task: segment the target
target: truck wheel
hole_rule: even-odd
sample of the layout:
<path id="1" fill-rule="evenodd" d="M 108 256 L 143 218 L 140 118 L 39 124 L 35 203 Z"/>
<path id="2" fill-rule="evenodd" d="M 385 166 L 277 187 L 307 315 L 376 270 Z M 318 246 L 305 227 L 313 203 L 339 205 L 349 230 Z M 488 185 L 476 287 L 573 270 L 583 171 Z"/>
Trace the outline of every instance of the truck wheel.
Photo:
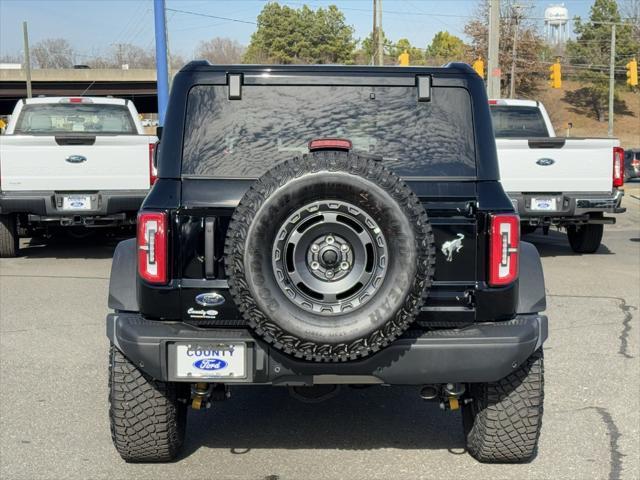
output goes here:
<path id="1" fill-rule="evenodd" d="M 567 234 L 570 245 L 573 251 L 577 253 L 593 253 L 597 251 L 601 243 L 604 227 L 602 224 L 588 224 L 584 225 L 571 225 L 567 227 Z"/>
<path id="2" fill-rule="evenodd" d="M 19 244 L 18 245 L 19 238 L 17 230 L 17 220 L 15 215 L 7 214 L 3 215 L 0 215 L 0 258 L 5 258 L 14 257 L 18 254 Z"/>
<path id="3" fill-rule="evenodd" d="M 127 462 L 163 462 L 172 460 L 178 453 L 182 446 L 185 434 L 187 413 L 186 403 L 179 402 L 179 394 L 186 393 L 184 385 L 154 380 L 139 370 L 112 344 L 110 350 L 109 379 L 109 398 L 110 408 L 109 412 L 112 440 L 120 456 Z"/>
<path id="4" fill-rule="evenodd" d="M 236 208 L 229 226 L 225 246 L 225 268 L 229 278 L 230 291 L 239 309 L 256 334 L 275 347 L 297 358 L 318 362 L 350 361 L 373 353 L 389 345 L 406 330 L 419 312 L 434 274 L 435 249 L 432 231 L 425 211 L 418 198 L 400 178 L 372 159 L 341 151 L 319 151 L 281 163 L 266 173 L 249 189 Z"/>
<path id="5" fill-rule="evenodd" d="M 496 382 L 481 384 L 471 384 L 469 390 L 473 401 L 463 407 L 463 420 L 469 453 L 479 461 L 491 463 L 515 463 L 528 461 L 535 456 L 542 422 L 544 389 L 543 353 L 541 349 L 533 353 L 522 366 L 506 377 Z"/>

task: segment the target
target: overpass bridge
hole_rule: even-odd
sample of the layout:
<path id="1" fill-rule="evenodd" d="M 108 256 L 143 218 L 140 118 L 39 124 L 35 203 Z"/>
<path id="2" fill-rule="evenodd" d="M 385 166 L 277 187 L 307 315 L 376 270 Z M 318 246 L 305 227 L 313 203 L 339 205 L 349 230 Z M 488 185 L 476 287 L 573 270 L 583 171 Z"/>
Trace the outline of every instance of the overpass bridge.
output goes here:
<path id="1" fill-rule="evenodd" d="M 109 95 L 132 100 L 140 113 L 157 113 L 157 97 L 156 74 L 155 69 L 133 69 L 129 70 L 113 69 L 35 69 L 31 71 L 33 96 L 105 96 Z M 26 72 L 21 69 L 0 69 L 0 115 L 7 115 L 11 113 L 17 101 L 26 97 Z"/>

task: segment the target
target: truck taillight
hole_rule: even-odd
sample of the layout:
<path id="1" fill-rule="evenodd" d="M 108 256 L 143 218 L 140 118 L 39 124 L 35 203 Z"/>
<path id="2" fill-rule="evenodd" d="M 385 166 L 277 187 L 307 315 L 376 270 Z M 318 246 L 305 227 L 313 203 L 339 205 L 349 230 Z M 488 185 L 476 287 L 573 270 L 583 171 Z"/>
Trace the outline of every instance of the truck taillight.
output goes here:
<path id="1" fill-rule="evenodd" d="M 154 156 L 156 145 L 155 143 L 149 143 L 149 168 L 150 186 L 153 186 L 157 179 L 157 169 L 154 163 Z"/>
<path id="2" fill-rule="evenodd" d="M 515 281 L 518 277 L 519 251 L 519 233 L 520 229 L 518 216 L 513 214 L 496 214 L 490 216 L 489 245 L 489 285 L 494 286 L 501 286 L 509 284 Z"/>
<path id="3" fill-rule="evenodd" d="M 155 284 L 167 284 L 168 259 L 167 257 L 168 251 L 167 214 L 163 212 L 143 212 L 138 213 L 137 224 L 137 241 L 138 263 L 138 272 L 140 277 L 147 282 Z"/>
<path id="4" fill-rule="evenodd" d="M 618 187 L 623 186 L 624 182 L 624 149 L 620 147 L 613 147 L 613 187 Z"/>

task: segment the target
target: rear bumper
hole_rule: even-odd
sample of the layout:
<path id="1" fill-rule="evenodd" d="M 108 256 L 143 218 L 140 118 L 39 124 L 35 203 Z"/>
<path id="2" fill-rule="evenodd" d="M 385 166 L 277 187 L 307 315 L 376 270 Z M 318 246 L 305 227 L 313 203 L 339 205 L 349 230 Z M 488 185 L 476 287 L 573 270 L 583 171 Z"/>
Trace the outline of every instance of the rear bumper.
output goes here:
<path id="1" fill-rule="evenodd" d="M 38 192 L 0 192 L 0 213 L 5 214 L 11 213 L 28 214 L 30 222 L 79 223 L 87 223 L 83 219 L 92 218 L 111 217 L 116 223 L 122 215 L 127 213 L 131 214 L 137 212 L 147 194 L 147 190 L 119 190 L 113 191 L 61 192 L 48 191 Z M 81 194 L 91 197 L 91 210 L 62 210 L 62 197 L 66 194 Z"/>
<path id="2" fill-rule="evenodd" d="M 615 189 L 612 193 L 591 193 L 587 192 L 569 193 L 519 193 L 509 192 L 508 195 L 522 220 L 527 220 L 532 224 L 559 224 L 557 225 L 576 223 L 615 223 L 615 218 L 603 218 L 594 214 L 609 213 L 613 214 L 624 213 L 627 209 L 620 207 L 624 191 Z M 553 211 L 541 211 L 532 209 L 532 198 L 542 198 L 555 198 L 557 209 Z"/>
<path id="3" fill-rule="evenodd" d="M 421 332 L 415 335 L 407 334 L 383 350 L 367 358 L 347 363 L 314 363 L 297 360 L 276 350 L 254 337 L 245 329 L 201 329 L 179 322 L 148 321 L 138 314 L 116 313 L 107 316 L 107 335 L 111 342 L 142 370 L 155 378 L 166 381 L 194 381 L 187 378 L 176 378 L 174 351 L 176 341 L 204 345 L 211 342 L 245 342 L 248 347 L 248 376 L 232 383 L 288 385 L 310 385 L 324 383 L 370 383 L 406 385 L 419 385 L 429 383 L 470 383 L 495 381 L 506 376 L 525 361 L 546 340 L 548 333 L 548 319 L 542 315 L 521 315 L 510 321 L 478 324 L 462 329 Z"/>

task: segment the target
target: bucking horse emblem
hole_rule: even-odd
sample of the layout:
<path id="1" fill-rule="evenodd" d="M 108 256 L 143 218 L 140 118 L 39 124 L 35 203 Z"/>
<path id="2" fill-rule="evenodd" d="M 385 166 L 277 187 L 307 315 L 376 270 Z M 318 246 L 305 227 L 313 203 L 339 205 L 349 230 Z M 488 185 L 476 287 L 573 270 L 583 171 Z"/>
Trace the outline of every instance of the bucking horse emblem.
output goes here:
<path id="1" fill-rule="evenodd" d="M 458 233 L 456 238 L 452 240 L 443 243 L 441 249 L 442 253 L 447 257 L 446 260 L 451 263 L 453 254 L 459 252 L 463 247 L 462 241 L 466 237 L 462 234 Z"/>

